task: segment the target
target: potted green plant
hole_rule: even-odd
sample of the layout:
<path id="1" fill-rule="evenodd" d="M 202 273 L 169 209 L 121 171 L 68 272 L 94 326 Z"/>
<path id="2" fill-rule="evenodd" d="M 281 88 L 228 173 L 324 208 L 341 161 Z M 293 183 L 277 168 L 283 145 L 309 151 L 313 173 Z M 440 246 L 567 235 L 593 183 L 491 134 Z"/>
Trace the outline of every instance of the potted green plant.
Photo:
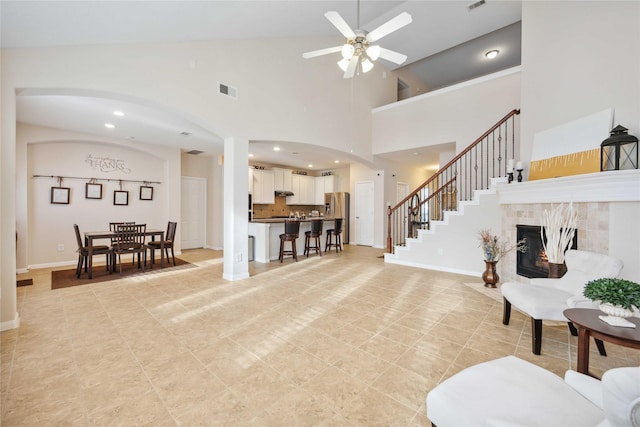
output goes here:
<path id="1" fill-rule="evenodd" d="M 615 317 L 629 317 L 640 308 L 640 284 L 625 279 L 613 278 L 601 278 L 590 281 L 586 284 L 583 292 L 584 296 L 594 301 L 600 302 L 600 309 L 604 312 Z"/>

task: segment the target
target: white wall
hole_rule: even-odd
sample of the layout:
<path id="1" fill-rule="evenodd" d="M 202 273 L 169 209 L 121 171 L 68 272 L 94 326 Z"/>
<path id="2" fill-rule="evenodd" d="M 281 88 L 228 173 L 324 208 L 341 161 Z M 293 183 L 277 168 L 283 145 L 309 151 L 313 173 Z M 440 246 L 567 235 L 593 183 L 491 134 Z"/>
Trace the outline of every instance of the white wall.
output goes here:
<path id="1" fill-rule="evenodd" d="M 609 255 L 625 260 L 621 277 L 640 283 L 640 220 L 640 203 L 636 202 L 618 202 L 609 204 Z"/>
<path id="2" fill-rule="evenodd" d="M 459 212 L 445 212 L 444 221 L 434 221 L 430 230 L 420 230 L 417 239 L 407 239 L 407 247 L 396 247 L 394 254 L 386 255 L 386 261 L 394 263 L 475 276 L 477 283 L 484 270 L 483 254 L 479 246 L 478 234 L 481 229 L 489 229 L 495 234 L 500 233 L 500 207 L 498 203 L 498 197 L 494 190 L 493 195 L 486 191 L 481 194 L 477 193 L 475 202 L 461 202 Z"/>
<path id="3" fill-rule="evenodd" d="M 372 149 L 373 155 L 452 142 L 456 142 L 456 152 L 460 152 L 512 110 L 520 108 L 520 67 L 477 79 L 408 99 L 393 105 L 373 109 L 373 136 Z"/>
<path id="4" fill-rule="evenodd" d="M 534 134 L 609 108 L 614 108 L 614 126 L 620 124 L 628 128 L 630 134 L 640 136 L 640 1 L 562 1 L 546 2 L 524 1 L 522 9 L 522 99 L 521 140 L 522 159 L 526 165 L 530 161 Z M 527 167 L 524 174 L 528 176 Z"/>
<path id="5" fill-rule="evenodd" d="M 15 327 L 17 321 L 15 291 L 16 251 L 15 247 L 16 209 L 15 201 L 22 198 L 17 187 L 16 138 L 16 93 L 23 88 L 40 88 L 86 90 L 164 108 L 189 119 L 229 141 L 268 140 L 293 141 L 328 146 L 371 162 L 371 108 L 393 101 L 396 95 L 396 78 L 383 77 L 384 68 L 381 63 L 371 72 L 356 79 L 345 80 L 332 57 L 304 60 L 301 56 L 311 42 L 323 44 L 336 38 L 324 38 L 316 40 L 256 40 L 59 47 L 53 48 L 11 49 L 2 51 L 1 124 L 1 162 L 2 224 L 0 230 L 0 283 L 3 290 L 1 321 L 3 327 Z M 237 175 L 224 173 L 225 187 L 239 195 L 246 192 L 237 187 L 235 181 L 246 184 L 246 156 L 238 156 L 224 170 L 236 171 Z M 217 94 L 217 80 L 238 88 L 238 100 Z M 225 259 L 225 271 L 234 259 L 244 259 L 241 246 L 230 250 L 240 257 Z M 245 235 L 246 224 L 235 223 L 231 225 L 238 235 Z M 233 278 L 244 275 L 232 273 Z M 179 187 L 179 174 L 175 181 Z"/>
<path id="6" fill-rule="evenodd" d="M 26 168 L 19 170 L 26 187 L 19 194 L 27 194 L 18 211 L 28 213 L 17 217 L 18 228 L 22 230 L 18 253 L 23 253 L 21 268 L 27 267 L 32 268 L 53 265 L 75 264 L 77 260 L 75 235 L 73 231 L 73 224 L 78 224 L 81 232 L 107 230 L 111 221 L 133 221 L 146 224 L 150 228 L 165 230 L 168 219 L 179 220 L 179 213 L 171 201 L 180 196 L 173 182 L 179 171 L 179 150 L 175 148 L 156 147 L 152 152 L 112 141 L 91 141 L 89 136 L 35 126 L 21 125 L 18 129 L 18 144 L 26 147 Z M 70 203 L 66 205 L 50 203 L 51 186 L 58 186 L 57 180 L 52 178 L 33 178 L 33 175 L 80 177 L 115 180 L 157 181 L 161 184 L 148 184 L 154 188 L 152 201 L 139 200 L 139 188 L 144 183 L 122 182 L 122 190 L 129 191 L 129 205 L 116 207 L 113 203 L 113 192 L 120 189 L 120 183 L 115 181 L 98 181 L 102 186 L 102 199 L 85 199 L 85 189 L 86 179 L 64 179 L 62 187 L 70 187 Z M 121 160 L 123 168 L 115 171 L 109 167 L 95 167 L 85 160 L 89 157 Z M 57 250 L 60 244 L 64 245 L 64 251 Z"/>

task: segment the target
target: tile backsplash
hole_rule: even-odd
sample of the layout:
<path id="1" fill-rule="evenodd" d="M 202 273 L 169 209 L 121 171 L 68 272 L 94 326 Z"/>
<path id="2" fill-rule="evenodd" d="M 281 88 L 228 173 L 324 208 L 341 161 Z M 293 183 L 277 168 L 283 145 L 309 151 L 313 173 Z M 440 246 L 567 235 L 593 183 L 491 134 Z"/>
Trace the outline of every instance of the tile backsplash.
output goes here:
<path id="1" fill-rule="evenodd" d="M 317 210 L 322 213 L 324 213 L 324 206 L 304 205 L 286 205 L 286 197 L 282 196 L 275 196 L 275 204 L 253 204 L 254 219 L 259 219 L 270 218 L 276 216 L 288 216 L 292 212 L 298 212 L 299 214 L 308 216 L 311 210 Z"/>

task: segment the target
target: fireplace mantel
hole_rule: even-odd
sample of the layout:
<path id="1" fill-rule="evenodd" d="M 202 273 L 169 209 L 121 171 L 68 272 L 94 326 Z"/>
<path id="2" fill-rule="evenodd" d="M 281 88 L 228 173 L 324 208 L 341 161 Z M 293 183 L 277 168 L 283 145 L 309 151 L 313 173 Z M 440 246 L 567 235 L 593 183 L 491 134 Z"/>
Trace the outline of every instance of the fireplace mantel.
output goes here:
<path id="1" fill-rule="evenodd" d="M 640 202 L 640 170 L 620 170 L 578 175 L 523 182 L 499 183 L 496 186 L 500 204 L 516 204 L 586 202 Z"/>

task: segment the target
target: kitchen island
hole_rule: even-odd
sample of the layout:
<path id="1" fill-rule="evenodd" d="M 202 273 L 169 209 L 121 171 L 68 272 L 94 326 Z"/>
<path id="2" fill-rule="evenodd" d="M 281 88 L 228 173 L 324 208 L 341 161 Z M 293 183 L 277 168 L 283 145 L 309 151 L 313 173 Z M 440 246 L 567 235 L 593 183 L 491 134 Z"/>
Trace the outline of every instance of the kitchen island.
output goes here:
<path id="1" fill-rule="evenodd" d="M 249 222 L 249 235 L 254 236 L 254 261 L 263 263 L 267 263 L 274 260 L 278 260 L 279 256 L 280 240 L 279 236 L 284 233 L 284 223 L 287 218 L 267 218 L 263 219 L 255 219 Z M 334 218 L 324 217 L 310 217 L 312 218 L 300 219 L 300 230 L 296 243 L 298 258 L 304 254 L 305 232 L 311 230 L 311 220 L 323 218 L 323 233 L 322 237 L 325 238 L 327 229 L 334 228 L 335 223 Z M 284 250 L 289 250 L 289 242 Z"/>

